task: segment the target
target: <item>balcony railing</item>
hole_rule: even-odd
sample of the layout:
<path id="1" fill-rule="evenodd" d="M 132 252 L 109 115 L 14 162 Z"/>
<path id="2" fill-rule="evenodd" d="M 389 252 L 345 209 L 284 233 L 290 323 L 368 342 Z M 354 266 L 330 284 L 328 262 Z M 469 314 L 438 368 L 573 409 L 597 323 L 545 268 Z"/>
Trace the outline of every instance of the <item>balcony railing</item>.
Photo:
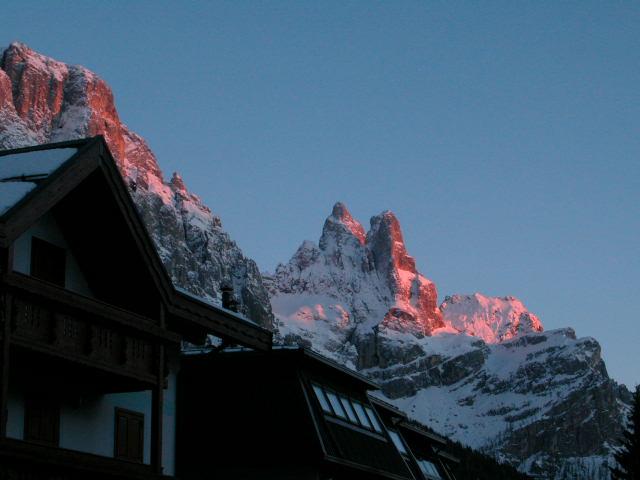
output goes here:
<path id="1" fill-rule="evenodd" d="M 157 345 L 178 342 L 179 337 L 159 327 L 151 320 L 141 316 L 69 291 L 24 275 L 14 273 L 3 277 L 5 316 L 9 315 L 11 344 L 59 357 L 91 367 L 151 384 L 157 381 Z"/>
<path id="2" fill-rule="evenodd" d="M 129 480 L 169 480 L 175 477 L 154 474 L 150 466 L 53 447 L 42 446 L 22 441 L 10 439 L 0 440 L 0 480 L 114 480 L 118 479 Z"/>

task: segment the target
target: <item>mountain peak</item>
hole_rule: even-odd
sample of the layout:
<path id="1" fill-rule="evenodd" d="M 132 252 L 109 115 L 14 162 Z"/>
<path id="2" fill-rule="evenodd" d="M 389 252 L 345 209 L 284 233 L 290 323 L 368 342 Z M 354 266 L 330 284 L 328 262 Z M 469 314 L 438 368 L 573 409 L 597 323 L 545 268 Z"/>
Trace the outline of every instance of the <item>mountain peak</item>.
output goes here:
<path id="1" fill-rule="evenodd" d="M 357 248 L 363 246 L 365 242 L 366 236 L 363 226 L 356 220 L 352 216 L 344 203 L 338 201 L 333 207 L 331 215 L 326 219 L 319 245 L 322 250 L 332 251 L 342 249 L 343 245 L 351 245 L 351 248 Z"/>
<path id="2" fill-rule="evenodd" d="M 348 209 L 345 204 L 339 201 L 334 204 L 332 211 L 332 216 L 338 218 L 342 218 L 345 216 L 349 216 L 347 217 L 352 218 L 350 213 Z"/>
<path id="3" fill-rule="evenodd" d="M 10 43 L 8 47 L 5 49 L 5 53 L 20 53 L 24 54 L 42 56 L 42 55 L 36 52 L 32 49 L 26 44 L 18 41 L 15 41 Z"/>
<path id="4" fill-rule="evenodd" d="M 358 240 L 361 245 L 365 243 L 366 234 L 362 225 L 356 220 L 352 216 L 345 204 L 341 202 L 336 202 L 332 209 L 331 218 L 334 219 L 344 225 Z"/>
<path id="5" fill-rule="evenodd" d="M 481 338 L 487 343 L 496 343 L 504 341 L 523 333 L 541 332 L 544 328 L 537 316 L 530 312 L 520 300 L 513 296 L 497 297 L 489 297 L 479 293 L 475 293 L 471 295 L 459 295 L 447 296 L 440 307 L 445 324 L 456 330 Z"/>
<path id="6" fill-rule="evenodd" d="M 402 270 L 416 273 L 415 260 L 407 252 L 402 233 L 399 221 L 393 212 L 387 210 L 371 218 L 370 222 L 371 228 L 367 235 L 366 241 L 374 255 L 374 260 L 378 269 L 387 270 Z"/>
<path id="7" fill-rule="evenodd" d="M 174 172 L 172 176 L 170 181 L 170 185 L 174 191 L 178 191 L 179 192 L 184 193 L 187 191 L 186 186 L 181 176 L 178 172 Z"/>

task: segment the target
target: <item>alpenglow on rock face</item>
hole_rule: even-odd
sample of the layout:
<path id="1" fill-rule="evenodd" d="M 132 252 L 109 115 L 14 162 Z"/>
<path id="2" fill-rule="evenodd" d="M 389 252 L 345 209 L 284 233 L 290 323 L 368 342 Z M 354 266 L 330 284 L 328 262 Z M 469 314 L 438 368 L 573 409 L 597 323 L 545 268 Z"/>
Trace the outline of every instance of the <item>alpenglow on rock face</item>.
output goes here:
<path id="1" fill-rule="evenodd" d="M 436 286 L 416 270 L 414 259 L 407 254 L 397 218 L 389 211 L 372 218 L 370 231 L 366 233 L 361 224 L 355 220 L 343 204 L 337 203 L 326 220 L 318 246 L 306 240 L 287 264 L 278 266 L 270 282 L 271 302 L 279 317 L 278 328 L 283 341 L 305 343 L 305 339 L 314 344 L 320 342 L 333 357 L 359 368 L 379 365 L 378 346 L 388 332 L 409 333 L 418 338 L 430 335 L 434 330 L 443 326 L 442 316 L 437 304 Z"/>
<path id="2" fill-rule="evenodd" d="M 478 337 L 489 343 L 501 342 L 512 338 L 520 334 L 543 331 L 543 327 L 538 317 L 528 311 L 521 301 L 514 297 L 487 297 L 478 293 L 471 295 L 459 295 L 447 296 L 440 307 L 445 323 L 454 330 Z"/>
<path id="3" fill-rule="evenodd" d="M 451 437 L 543 478 L 562 479 L 607 479 L 612 445 L 616 445 L 629 391 L 608 377 L 597 341 L 590 338 L 577 339 L 572 328 L 543 332 L 542 322 L 515 297 L 489 297 L 479 294 L 449 296 L 437 307 L 436 285 L 417 271 L 414 260 L 407 254 L 397 218 L 388 211 L 372 218 L 368 234 L 341 203 L 336 204 L 324 225 L 319 244 L 305 241 L 287 264 L 280 265 L 268 283 L 281 342 L 304 344 L 371 377 L 382 385 L 382 394 L 414 418 Z"/>
<path id="4" fill-rule="evenodd" d="M 35 52 L 23 44 L 13 43 L 4 51 L 0 50 L 0 149 L 6 149 L 100 135 L 104 136 L 156 245 L 161 257 L 175 284 L 209 301 L 220 303 L 220 283 L 232 282 L 243 314 L 265 326 L 271 326 L 273 318 L 267 293 L 255 262 L 245 257 L 237 246 L 223 230 L 219 219 L 193 194 L 188 191 L 179 175 L 175 173 L 169 182 L 165 181 L 154 155 L 144 140 L 130 130 L 120 121 L 110 87 L 95 74 L 83 67 L 62 63 Z"/>
<path id="5" fill-rule="evenodd" d="M 360 368 L 385 365 L 387 361 L 383 349 L 393 347 L 387 339 L 407 334 L 419 339 L 440 332 L 468 333 L 490 343 L 510 338 L 518 334 L 542 331 L 542 325 L 535 315 L 529 313 L 521 302 L 513 297 L 493 298 L 480 295 L 448 297 L 438 308 L 436 285 L 417 270 L 414 259 L 407 252 L 398 220 L 392 212 L 384 212 L 371 218 L 368 232 L 353 218 L 344 204 L 338 202 L 326 220 L 318 246 L 306 240 L 286 265 L 279 265 L 269 282 L 273 309 L 279 320 L 279 332 L 284 342 L 305 342 L 305 338 L 322 343 L 332 356 Z"/>

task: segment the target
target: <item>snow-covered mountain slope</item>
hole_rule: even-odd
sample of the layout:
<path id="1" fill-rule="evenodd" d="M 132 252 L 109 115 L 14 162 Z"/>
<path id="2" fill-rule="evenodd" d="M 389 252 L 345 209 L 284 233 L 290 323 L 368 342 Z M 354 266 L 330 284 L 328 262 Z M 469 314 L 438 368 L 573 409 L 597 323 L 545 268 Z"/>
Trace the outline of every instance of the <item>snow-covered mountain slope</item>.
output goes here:
<path id="1" fill-rule="evenodd" d="M 425 348 L 424 355 L 410 364 L 397 365 L 385 370 L 370 371 L 369 375 L 386 383 L 385 392 L 394 398 L 394 403 L 418 420 L 453 438 L 507 461 L 525 471 L 551 478 L 608 478 L 607 464 L 610 460 L 610 445 L 615 443 L 626 407 L 623 403 L 629 400 L 628 392 L 608 377 L 598 343 L 592 338 L 576 338 L 573 329 L 568 328 L 542 333 L 530 333 L 501 343 L 489 344 L 465 335 L 444 334 L 444 338 L 433 337 L 432 342 L 456 342 L 454 355 L 450 347 L 444 355 Z"/>
<path id="2" fill-rule="evenodd" d="M 443 326 L 441 314 L 437 306 L 437 293 L 434 284 L 416 271 L 414 259 L 407 254 L 397 219 L 391 212 L 385 212 L 371 219 L 371 229 L 366 235 L 363 226 L 355 220 L 343 204 L 337 203 L 325 223 L 318 247 L 313 242 L 305 241 L 287 264 L 278 266 L 274 276 L 269 279 L 272 301 L 282 320 L 278 325 L 282 337 L 325 335 L 328 348 L 354 360 L 354 352 L 340 351 L 345 342 L 356 333 L 369 334 L 375 329 L 410 331 L 418 337 L 431 334 L 434 329 Z"/>
<path id="3" fill-rule="evenodd" d="M 281 343 L 302 343 L 373 378 L 381 384 L 383 395 L 414 418 L 451 437 L 544 478 L 608 478 L 606 463 L 618 434 L 629 393 L 609 378 L 596 341 L 590 338 L 577 339 L 572 328 L 543 332 L 542 322 L 515 297 L 489 297 L 479 294 L 450 296 L 438 307 L 435 284 L 418 272 L 403 243 L 399 223 L 390 211 L 373 217 L 368 234 L 341 203 L 336 205 L 325 223 L 319 245 L 306 240 L 287 264 L 278 266 L 274 275 L 266 277 Z"/>
<path id="4" fill-rule="evenodd" d="M 445 324 L 459 332 L 478 337 L 489 343 L 501 342 L 523 333 L 543 331 L 543 327 L 538 317 L 528 311 L 521 301 L 512 296 L 502 297 L 487 297 L 478 293 L 471 295 L 459 295 L 447 296 L 440 307 Z"/>
<path id="5" fill-rule="evenodd" d="M 156 244 L 164 263 L 177 285 L 205 299 L 219 303 L 220 282 L 231 282 L 239 299 L 242 312 L 263 325 L 270 326 L 273 319 L 267 293 L 255 262 L 246 258 L 222 227 L 220 220 L 193 194 L 188 191 L 179 175 L 175 173 L 169 182 L 165 180 L 153 153 L 142 138 L 130 130 L 120 121 L 110 87 L 94 73 L 81 66 L 69 65 L 44 56 L 19 43 L 12 43 L 5 51 L 0 50 L 0 148 L 4 149 L 81 138 L 100 134 L 104 136 Z"/>

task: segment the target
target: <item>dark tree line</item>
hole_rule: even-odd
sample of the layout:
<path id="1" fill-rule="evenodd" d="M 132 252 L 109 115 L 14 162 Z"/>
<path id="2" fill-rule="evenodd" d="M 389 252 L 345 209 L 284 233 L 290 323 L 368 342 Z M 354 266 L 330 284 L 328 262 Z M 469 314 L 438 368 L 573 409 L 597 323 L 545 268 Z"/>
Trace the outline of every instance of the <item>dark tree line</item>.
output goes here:
<path id="1" fill-rule="evenodd" d="M 456 442 L 450 442 L 449 447 L 450 453 L 459 458 L 461 462 L 452 469 L 457 480 L 528 480 L 530 477 L 518 471 L 513 467 L 509 465 L 499 463 L 494 459 L 462 445 Z"/>
<path id="2" fill-rule="evenodd" d="M 622 443 L 614 455 L 617 465 L 611 469 L 611 475 L 613 480 L 640 480 L 640 385 L 637 385 L 635 390 L 631 412 L 627 426 L 623 434 Z"/>
<path id="3" fill-rule="evenodd" d="M 459 464 L 450 464 L 452 472 L 455 476 L 457 480 L 531 480 L 531 477 L 520 472 L 512 466 L 498 462 L 493 458 L 477 451 L 458 442 L 448 440 L 446 451 L 460 460 Z M 420 428 L 433 433 L 437 433 L 434 430 L 423 424 L 409 420 L 409 423 L 413 423 Z"/>

